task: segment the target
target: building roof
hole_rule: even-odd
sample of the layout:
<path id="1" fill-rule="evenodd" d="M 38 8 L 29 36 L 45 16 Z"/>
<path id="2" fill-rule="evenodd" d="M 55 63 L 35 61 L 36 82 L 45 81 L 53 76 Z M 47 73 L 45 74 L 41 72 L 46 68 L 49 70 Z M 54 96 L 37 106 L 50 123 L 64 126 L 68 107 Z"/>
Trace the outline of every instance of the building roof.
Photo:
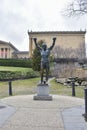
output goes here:
<path id="1" fill-rule="evenodd" d="M 0 40 L 0 44 L 7 45 L 14 49 L 15 51 L 19 51 L 13 44 L 9 42 L 3 41 Z"/>
<path id="2" fill-rule="evenodd" d="M 14 54 L 29 54 L 29 51 L 16 51 L 14 52 L 12 53 Z"/>
<path id="3" fill-rule="evenodd" d="M 31 31 L 29 32 L 28 30 L 28 35 L 33 34 L 85 34 L 86 33 L 86 29 L 85 31 L 79 30 L 81 31 Z"/>

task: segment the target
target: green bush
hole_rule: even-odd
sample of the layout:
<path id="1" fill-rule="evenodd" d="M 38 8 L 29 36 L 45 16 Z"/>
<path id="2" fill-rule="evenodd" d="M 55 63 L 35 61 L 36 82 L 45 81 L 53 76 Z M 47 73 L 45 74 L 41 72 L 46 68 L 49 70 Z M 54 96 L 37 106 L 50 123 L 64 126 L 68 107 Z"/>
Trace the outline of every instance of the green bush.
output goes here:
<path id="1" fill-rule="evenodd" d="M 32 71 L 31 71 L 24 73 L 20 71 L 0 71 L 0 81 L 5 81 L 14 80 L 21 79 L 25 79 L 37 77 L 40 75 L 36 72 Z"/>
<path id="2" fill-rule="evenodd" d="M 41 58 L 41 55 L 39 50 L 35 47 L 34 51 L 33 51 L 32 64 L 32 69 L 36 71 L 40 71 Z M 38 42 L 38 44 L 41 48 L 43 42 L 42 40 Z"/>
<path id="3" fill-rule="evenodd" d="M 0 66 L 7 66 L 20 67 L 24 67 L 31 68 L 32 66 L 31 60 L 29 59 L 0 59 Z"/>

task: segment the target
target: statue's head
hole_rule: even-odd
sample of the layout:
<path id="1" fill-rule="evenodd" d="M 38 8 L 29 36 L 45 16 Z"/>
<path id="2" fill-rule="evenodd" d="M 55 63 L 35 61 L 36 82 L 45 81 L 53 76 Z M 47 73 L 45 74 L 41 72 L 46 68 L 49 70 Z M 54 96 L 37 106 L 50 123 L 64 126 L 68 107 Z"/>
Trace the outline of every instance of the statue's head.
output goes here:
<path id="1" fill-rule="evenodd" d="M 46 43 L 44 43 L 43 42 L 42 47 L 45 51 L 47 48 L 47 47 Z"/>

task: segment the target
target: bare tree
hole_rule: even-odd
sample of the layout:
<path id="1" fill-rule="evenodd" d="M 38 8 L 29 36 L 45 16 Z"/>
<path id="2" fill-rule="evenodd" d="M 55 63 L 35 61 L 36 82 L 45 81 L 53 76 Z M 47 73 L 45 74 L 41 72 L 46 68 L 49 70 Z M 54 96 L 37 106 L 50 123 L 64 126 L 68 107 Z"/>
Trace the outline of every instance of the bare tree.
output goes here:
<path id="1" fill-rule="evenodd" d="M 76 77 L 76 68 L 74 63 L 56 63 L 55 62 L 54 67 L 52 71 L 52 75 L 56 77 L 57 78 L 65 78 L 72 77 Z"/>
<path id="2" fill-rule="evenodd" d="M 54 58 L 75 58 L 84 59 L 86 56 L 86 51 L 85 44 L 84 43 L 80 43 L 78 47 L 79 48 L 73 49 L 72 47 L 68 48 L 63 48 L 59 46 L 54 47 L 53 51 L 52 49 L 52 54 Z"/>
<path id="3" fill-rule="evenodd" d="M 69 16 L 80 16 L 86 14 L 87 14 L 87 0 L 73 0 L 72 2 L 68 4 L 65 10 L 64 12 L 63 10 L 63 14 Z"/>
<path id="4" fill-rule="evenodd" d="M 62 55 L 63 49 L 59 46 L 58 46 L 54 47 L 54 49 L 52 51 L 52 56 L 53 54 L 55 58 L 60 58 Z"/>
<path id="5" fill-rule="evenodd" d="M 76 53 L 75 49 L 74 49 L 70 47 L 71 48 L 65 48 L 65 49 L 59 46 L 58 46 L 54 47 L 54 48 L 52 52 L 53 53 L 52 56 L 53 54 L 55 58 L 74 58 L 78 57 L 76 54 Z"/>
<path id="6" fill-rule="evenodd" d="M 79 59 L 83 59 L 86 58 L 86 50 L 84 45 L 86 45 L 84 43 L 80 43 L 79 47 L 75 50 L 75 52 L 77 56 Z"/>
<path id="7" fill-rule="evenodd" d="M 73 61 L 73 63 L 71 62 L 67 63 L 67 62 L 65 63 L 54 63 L 54 67 L 52 71 L 53 76 L 57 77 L 56 78 L 60 77 L 64 78 L 73 77 L 84 77 L 84 74 L 82 70 L 77 68 L 77 67 Z M 66 49 L 59 47 L 61 46 L 56 46 L 53 51 L 53 54 L 55 58 L 67 58 L 65 59 L 70 58 L 75 58 L 84 59 L 86 54 L 85 53 L 85 45 L 84 43 L 80 43 L 78 47 L 79 48 L 74 49 L 70 47 L 71 48 L 64 48 Z"/>

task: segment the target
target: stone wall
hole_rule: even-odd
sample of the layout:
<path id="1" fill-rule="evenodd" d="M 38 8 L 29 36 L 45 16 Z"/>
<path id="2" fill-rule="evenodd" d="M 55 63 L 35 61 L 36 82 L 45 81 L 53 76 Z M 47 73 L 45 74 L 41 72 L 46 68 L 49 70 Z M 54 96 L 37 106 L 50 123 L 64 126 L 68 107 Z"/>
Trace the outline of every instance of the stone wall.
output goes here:
<path id="1" fill-rule="evenodd" d="M 56 46 L 59 46 L 64 49 L 69 48 L 75 49 L 82 45 L 84 49 L 84 57 L 86 56 L 85 43 L 85 33 L 87 32 L 83 31 L 64 31 L 66 32 L 62 31 L 60 32 L 28 32 L 29 38 L 29 57 L 32 57 L 32 54 L 35 47 L 33 40 L 33 38 L 37 38 L 37 41 L 44 40 L 42 41 L 46 42 L 48 47 L 51 45 L 52 45 L 52 38 L 55 37 L 57 38 L 56 43 L 55 47 Z"/>

